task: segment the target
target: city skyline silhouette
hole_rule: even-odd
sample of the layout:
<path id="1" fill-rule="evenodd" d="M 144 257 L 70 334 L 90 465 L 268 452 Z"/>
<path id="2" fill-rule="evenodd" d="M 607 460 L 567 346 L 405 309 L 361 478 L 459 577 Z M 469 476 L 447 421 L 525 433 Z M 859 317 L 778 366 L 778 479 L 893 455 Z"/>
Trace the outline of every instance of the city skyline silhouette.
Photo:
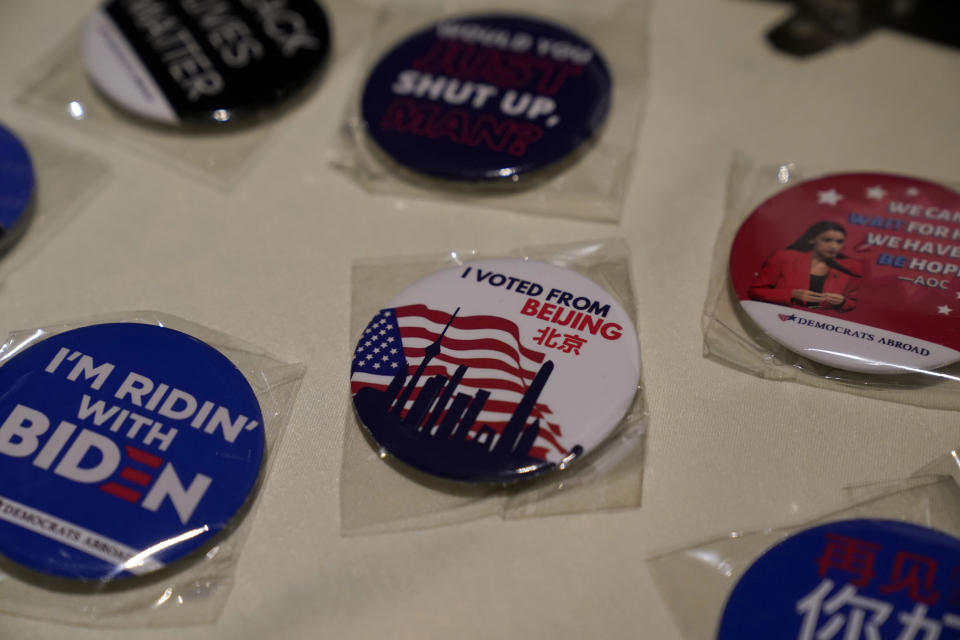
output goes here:
<path id="1" fill-rule="evenodd" d="M 452 375 L 437 374 L 420 384 L 428 364 L 441 353 L 443 338 L 459 312 L 459 307 L 451 316 L 440 335 L 424 350 L 424 356 L 411 377 L 406 370 L 398 372 L 384 390 L 365 386 L 355 393 L 354 402 L 359 417 L 377 441 L 392 455 L 423 470 L 456 480 L 502 481 L 515 479 L 520 475 L 535 475 L 556 467 L 555 463 L 530 455 L 540 431 L 540 416 L 533 415 L 538 400 L 554 369 L 553 361 L 544 361 L 501 431 L 486 423 L 481 424 L 472 437 L 468 437 L 491 394 L 487 389 L 479 389 L 472 396 L 458 389 L 469 367 L 460 363 Z M 583 450 L 577 445 L 568 457 L 577 455 Z"/>

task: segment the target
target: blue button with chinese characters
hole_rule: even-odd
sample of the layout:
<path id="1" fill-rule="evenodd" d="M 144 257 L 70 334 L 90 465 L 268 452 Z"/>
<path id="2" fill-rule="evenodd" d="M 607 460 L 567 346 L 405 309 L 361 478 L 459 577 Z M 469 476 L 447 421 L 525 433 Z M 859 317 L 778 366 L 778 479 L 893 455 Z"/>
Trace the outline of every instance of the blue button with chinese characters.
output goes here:
<path id="1" fill-rule="evenodd" d="M 960 638 L 960 541 L 943 533 L 908 523 L 884 520 L 849 520 L 829 523 L 797 533 L 767 551 L 742 576 L 728 599 L 721 622 L 717 640 L 788 638 L 800 640 L 855 638 L 887 639 Z"/>

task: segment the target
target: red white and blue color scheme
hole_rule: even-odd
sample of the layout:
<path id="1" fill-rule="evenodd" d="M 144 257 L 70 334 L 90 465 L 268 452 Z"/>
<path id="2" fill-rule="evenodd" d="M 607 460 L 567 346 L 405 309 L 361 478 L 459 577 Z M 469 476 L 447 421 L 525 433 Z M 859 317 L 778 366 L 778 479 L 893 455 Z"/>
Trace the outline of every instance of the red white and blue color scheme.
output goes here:
<path id="1" fill-rule="evenodd" d="M 454 480 L 496 482 L 535 476 L 570 462 L 603 440 L 622 418 L 635 394 L 639 376 L 638 346 L 628 316 L 606 291 L 582 276 L 544 263 L 504 259 L 470 263 L 434 274 L 412 285 L 373 317 L 357 343 L 351 373 L 351 389 L 358 418 L 385 451 L 421 470 Z"/>
<path id="2" fill-rule="evenodd" d="M 790 350 L 819 363 L 852 371 L 881 374 L 907 374 L 930 371 L 960 360 L 960 212 L 960 194 L 938 184 L 914 178 L 880 173 L 831 174 L 787 187 L 758 206 L 740 228 L 731 248 L 730 271 L 732 287 L 745 312 L 763 331 Z"/>
<path id="3" fill-rule="evenodd" d="M 957 640 L 960 636 L 960 540 L 935 530 L 908 523 L 885 520 L 848 520 L 834 522 L 799 532 L 768 550 L 740 577 L 724 608 L 717 640 L 733 640 Z"/>
<path id="4" fill-rule="evenodd" d="M 86 326 L 41 339 L 27 348 L 6 348 L 0 354 L 0 554 L 35 572 L 71 579 L 102 581 L 147 574 L 201 550 L 236 518 L 252 495 L 261 470 L 265 444 L 263 419 L 254 391 L 233 363 L 212 347 L 184 333 L 156 325 L 117 323 Z"/>

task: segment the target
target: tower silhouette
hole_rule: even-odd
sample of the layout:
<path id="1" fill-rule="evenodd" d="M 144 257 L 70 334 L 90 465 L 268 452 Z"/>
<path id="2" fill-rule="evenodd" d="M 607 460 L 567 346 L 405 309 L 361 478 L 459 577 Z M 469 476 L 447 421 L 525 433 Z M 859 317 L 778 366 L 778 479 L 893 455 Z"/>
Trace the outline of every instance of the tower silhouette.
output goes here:
<path id="1" fill-rule="evenodd" d="M 426 471 L 457 480 L 496 481 L 515 480 L 522 469 L 524 476 L 538 475 L 555 467 L 554 463 L 530 455 L 540 430 L 540 419 L 536 416 L 530 421 L 538 401 L 554 369 L 553 361 L 543 362 L 501 432 L 486 423 L 481 424 L 472 438 L 468 437 L 491 394 L 487 389 L 478 390 L 472 395 L 458 390 L 469 367 L 460 364 L 452 375 L 435 375 L 421 385 L 421 381 L 431 361 L 441 353 L 443 340 L 459 311 L 458 307 L 438 337 L 424 351 L 424 357 L 409 380 L 406 371 L 399 371 L 383 391 L 370 387 L 363 387 L 354 394 L 354 404 L 360 420 L 383 447 L 398 458 Z M 578 455 L 582 449 L 578 445 L 571 450 L 571 455 Z"/>
<path id="2" fill-rule="evenodd" d="M 430 361 L 440 353 L 441 349 L 441 342 L 446 332 L 459 312 L 460 306 L 455 311 L 451 316 L 441 333 L 434 342 L 426 347 L 425 352 L 425 356 L 414 375 L 409 385 L 404 389 L 403 393 L 391 410 L 393 412 L 401 412 L 412 394 Z"/>

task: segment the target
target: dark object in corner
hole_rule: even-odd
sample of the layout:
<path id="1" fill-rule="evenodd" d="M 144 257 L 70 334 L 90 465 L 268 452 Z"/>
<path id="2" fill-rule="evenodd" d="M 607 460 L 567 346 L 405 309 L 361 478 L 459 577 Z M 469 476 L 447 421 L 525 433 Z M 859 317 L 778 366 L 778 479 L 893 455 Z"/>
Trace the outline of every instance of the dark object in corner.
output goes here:
<path id="1" fill-rule="evenodd" d="M 960 3 L 955 0 L 789 0 L 796 8 L 794 15 L 768 32 L 767 38 L 777 49 L 796 56 L 808 56 L 823 51 L 838 42 L 851 42 L 878 28 L 889 28 L 951 46 L 960 48 Z"/>

